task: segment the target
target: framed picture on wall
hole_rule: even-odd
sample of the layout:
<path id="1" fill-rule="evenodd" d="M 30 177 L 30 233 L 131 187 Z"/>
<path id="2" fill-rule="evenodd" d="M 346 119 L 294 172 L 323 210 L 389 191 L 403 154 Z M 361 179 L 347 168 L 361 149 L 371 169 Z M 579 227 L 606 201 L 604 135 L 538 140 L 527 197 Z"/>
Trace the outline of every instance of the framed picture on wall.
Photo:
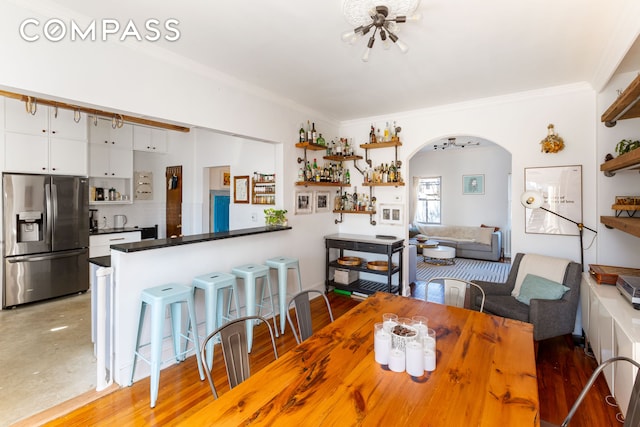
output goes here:
<path id="1" fill-rule="evenodd" d="M 403 204 L 380 204 L 378 209 L 379 213 L 379 222 L 382 224 L 401 225 L 403 217 L 402 212 Z"/>
<path id="2" fill-rule="evenodd" d="M 485 185 L 484 174 L 478 175 L 463 175 L 463 195 L 480 195 L 484 194 L 485 190 Z"/>
<path id="3" fill-rule="evenodd" d="M 535 191 L 541 194 L 543 198 L 542 209 L 525 209 L 525 232 L 535 234 L 579 235 L 579 228 L 570 221 L 582 222 L 582 165 L 577 165 L 566 166 L 525 168 L 525 191 Z M 544 208 L 555 213 L 559 215 L 545 211 Z M 560 215 L 572 221 L 558 217 Z"/>
<path id="4" fill-rule="evenodd" d="M 328 212 L 330 209 L 330 192 L 326 191 L 315 191 L 315 212 Z"/>
<path id="5" fill-rule="evenodd" d="M 295 214 L 308 214 L 312 213 L 313 209 L 313 194 L 310 192 L 303 191 L 305 192 L 297 192 L 295 199 Z"/>
<path id="6" fill-rule="evenodd" d="M 228 171 L 222 171 L 221 178 L 223 188 L 224 187 L 229 187 L 230 185 L 230 172 Z"/>
<path id="7" fill-rule="evenodd" d="M 249 176 L 234 176 L 234 203 L 249 203 Z"/>

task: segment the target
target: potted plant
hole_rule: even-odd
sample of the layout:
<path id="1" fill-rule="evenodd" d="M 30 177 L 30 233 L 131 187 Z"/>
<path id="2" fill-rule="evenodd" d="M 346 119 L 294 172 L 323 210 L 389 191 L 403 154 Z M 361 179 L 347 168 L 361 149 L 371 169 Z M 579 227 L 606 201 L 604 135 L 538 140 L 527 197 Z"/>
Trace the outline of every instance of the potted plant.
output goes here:
<path id="1" fill-rule="evenodd" d="M 631 140 L 624 139 L 620 141 L 619 141 L 615 148 L 615 151 L 620 155 L 624 154 L 630 151 L 637 149 L 640 145 L 640 141 L 636 140 L 635 141 Z"/>
<path id="2" fill-rule="evenodd" d="M 269 208 L 264 210 L 265 216 L 265 221 L 266 225 L 275 225 L 286 226 L 288 223 L 286 216 L 287 210 Z"/>

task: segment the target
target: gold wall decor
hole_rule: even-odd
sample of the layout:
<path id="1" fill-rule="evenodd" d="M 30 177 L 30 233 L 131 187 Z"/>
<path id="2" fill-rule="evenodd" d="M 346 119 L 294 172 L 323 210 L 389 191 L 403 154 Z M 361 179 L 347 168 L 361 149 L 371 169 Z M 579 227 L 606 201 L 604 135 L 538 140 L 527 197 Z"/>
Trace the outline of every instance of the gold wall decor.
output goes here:
<path id="1" fill-rule="evenodd" d="M 558 136 L 554 129 L 554 125 L 549 123 L 548 128 L 548 133 L 546 137 L 540 142 L 541 146 L 541 151 L 545 153 L 556 153 L 564 149 L 564 142 L 562 138 Z"/>

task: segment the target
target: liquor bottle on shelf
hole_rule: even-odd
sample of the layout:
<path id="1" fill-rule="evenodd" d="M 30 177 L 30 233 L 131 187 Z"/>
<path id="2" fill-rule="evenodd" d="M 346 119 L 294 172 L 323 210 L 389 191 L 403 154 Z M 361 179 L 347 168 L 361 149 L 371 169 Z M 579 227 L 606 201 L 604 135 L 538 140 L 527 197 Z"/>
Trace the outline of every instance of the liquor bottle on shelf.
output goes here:
<path id="1" fill-rule="evenodd" d="M 384 133 L 384 142 L 389 142 L 391 138 L 389 122 L 387 121 L 385 126 Z"/>
<path id="2" fill-rule="evenodd" d="M 372 143 L 372 144 L 377 142 L 376 137 L 374 125 L 372 123 L 369 136 L 369 142 Z"/>
<path id="3" fill-rule="evenodd" d="M 395 167 L 394 162 L 392 161 L 389 167 L 389 171 L 388 182 L 396 182 L 396 178 Z"/>
<path id="4" fill-rule="evenodd" d="M 343 154 L 342 140 L 341 138 L 335 143 L 335 147 L 333 151 L 334 155 L 338 156 L 342 156 Z"/>
<path id="5" fill-rule="evenodd" d="M 310 162 L 307 161 L 306 166 L 305 175 L 306 181 L 312 181 L 313 175 Z"/>
<path id="6" fill-rule="evenodd" d="M 307 122 L 307 127 L 306 132 L 307 134 L 306 141 L 310 143 L 313 141 L 312 134 L 312 130 L 311 125 L 309 119 Z"/>
<path id="7" fill-rule="evenodd" d="M 354 187 L 354 192 L 352 195 L 352 201 L 353 205 L 352 210 L 357 210 L 358 206 L 358 198 L 357 187 Z"/>
<path id="8" fill-rule="evenodd" d="M 338 211 L 341 210 L 342 210 L 342 199 L 340 194 L 340 190 L 336 190 L 336 195 L 334 199 L 334 210 Z"/>
<path id="9" fill-rule="evenodd" d="M 321 133 L 319 133 L 317 140 L 317 144 L 320 145 L 325 146 L 326 144 L 325 139 L 323 138 Z"/>
<path id="10" fill-rule="evenodd" d="M 349 169 L 346 169 L 345 173 L 344 171 L 344 184 L 350 184 L 350 174 Z"/>
<path id="11" fill-rule="evenodd" d="M 303 167 L 300 167 L 298 171 L 298 176 L 297 180 L 298 182 L 302 182 L 305 181 L 305 173 L 303 169 Z"/>
<path id="12" fill-rule="evenodd" d="M 317 143 L 318 134 L 315 128 L 315 122 L 313 122 L 312 125 L 312 131 L 311 129 L 312 135 L 312 141 L 314 144 Z"/>
<path id="13" fill-rule="evenodd" d="M 306 141 L 306 133 L 303 125 L 302 123 L 299 132 L 299 142 L 303 143 L 304 142 Z"/>
<path id="14" fill-rule="evenodd" d="M 379 142 L 383 142 L 382 135 L 380 130 L 378 127 L 376 134 L 376 141 Z"/>

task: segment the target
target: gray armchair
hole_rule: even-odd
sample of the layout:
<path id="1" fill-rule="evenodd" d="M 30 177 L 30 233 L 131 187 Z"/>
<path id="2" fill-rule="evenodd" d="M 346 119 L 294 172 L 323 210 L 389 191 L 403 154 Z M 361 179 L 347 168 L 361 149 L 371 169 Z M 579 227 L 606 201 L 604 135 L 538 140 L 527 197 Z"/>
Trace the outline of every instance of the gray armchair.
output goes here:
<path id="1" fill-rule="evenodd" d="M 567 266 L 562 284 L 570 289 L 558 300 L 531 299 L 530 305 L 523 304 L 510 294 L 515 285 L 519 267 L 524 254 L 518 253 L 515 257 L 506 283 L 501 283 L 472 280 L 484 290 L 485 294 L 484 312 L 530 323 L 534 325 L 534 339 L 538 341 L 572 333 L 574 329 L 581 282 L 582 269 L 580 264 L 571 261 Z M 472 287 L 470 291 L 472 308 L 478 311 L 482 298 L 479 291 Z"/>

